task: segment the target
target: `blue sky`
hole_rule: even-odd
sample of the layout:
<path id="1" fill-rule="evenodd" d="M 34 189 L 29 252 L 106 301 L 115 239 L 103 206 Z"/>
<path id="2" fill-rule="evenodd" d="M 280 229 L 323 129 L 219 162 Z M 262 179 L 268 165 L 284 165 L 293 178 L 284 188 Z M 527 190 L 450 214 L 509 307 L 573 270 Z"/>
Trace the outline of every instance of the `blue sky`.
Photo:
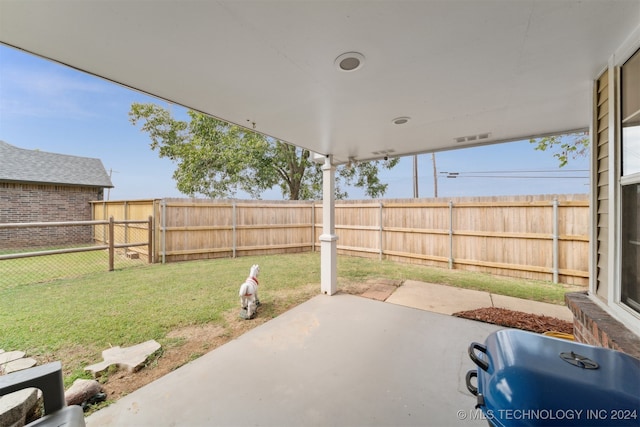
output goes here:
<path id="1" fill-rule="evenodd" d="M 112 171 L 112 181 L 115 187 L 107 194 L 111 200 L 125 200 L 184 196 L 178 191 L 172 178 L 174 164 L 150 149 L 148 136 L 128 122 L 128 112 L 133 102 L 167 104 L 154 98 L 40 58 L 0 45 L 0 139 L 17 147 L 101 159 L 107 171 Z M 559 169 L 557 161 L 550 152 L 536 151 L 527 141 L 436 153 L 438 197 L 587 193 L 589 161 L 585 158 L 572 161 L 564 169 Z M 403 158 L 393 170 L 380 172 L 381 180 L 389 185 L 385 198 L 413 198 L 413 157 Z M 434 197 L 434 183 L 431 154 L 418 156 L 419 197 Z M 282 199 L 278 189 L 263 193 L 263 199 Z M 348 189 L 350 199 L 364 198 L 364 193 L 358 189 Z M 442 172 L 460 172 L 459 178 L 448 180 Z M 181 115 L 185 109 L 172 105 L 172 111 Z M 545 171 L 516 173 L 512 171 Z M 517 178 L 517 176 L 535 177 L 539 178 Z M 236 197 L 247 197 L 240 193 Z"/>

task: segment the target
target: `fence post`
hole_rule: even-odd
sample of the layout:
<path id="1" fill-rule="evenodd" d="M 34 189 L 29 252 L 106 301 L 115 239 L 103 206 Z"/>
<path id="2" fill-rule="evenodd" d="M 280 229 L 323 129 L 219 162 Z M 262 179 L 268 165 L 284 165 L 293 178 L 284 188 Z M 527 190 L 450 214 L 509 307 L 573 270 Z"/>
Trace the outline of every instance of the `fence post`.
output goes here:
<path id="1" fill-rule="evenodd" d="M 111 215 L 109 219 L 108 232 L 108 238 L 109 242 L 108 244 L 109 264 L 109 271 L 114 271 L 114 219 Z"/>
<path id="2" fill-rule="evenodd" d="M 449 217 L 450 221 L 449 234 L 449 259 L 448 263 L 449 269 L 453 269 L 453 261 L 454 263 L 453 254 L 453 201 L 449 200 Z"/>
<path id="3" fill-rule="evenodd" d="M 381 201 L 379 204 L 379 255 L 379 259 L 382 260 L 383 258 L 383 254 L 384 250 L 383 247 L 384 243 L 383 238 L 383 204 Z"/>
<path id="4" fill-rule="evenodd" d="M 559 251 L 558 210 L 558 199 L 554 197 L 553 202 L 553 247 L 552 251 L 553 263 L 552 269 L 553 273 L 553 283 L 558 283 L 559 279 Z"/>
<path id="5" fill-rule="evenodd" d="M 161 242 L 162 260 L 162 264 L 166 264 L 166 201 L 164 198 L 161 202 Z"/>
<path id="6" fill-rule="evenodd" d="M 105 201 L 103 201 L 103 205 L 102 220 L 106 220 L 107 218 L 107 205 Z M 100 228 L 102 229 L 101 237 L 103 242 L 106 241 L 107 237 L 106 233 L 105 232 L 104 227 Z"/>
<path id="7" fill-rule="evenodd" d="M 129 227 L 127 222 L 125 222 L 124 227 L 124 232 L 123 243 L 129 243 L 129 234 L 130 232 Z M 129 206 L 127 201 L 124 201 L 123 206 L 123 211 L 124 219 L 125 221 L 129 220 Z"/>
<path id="8" fill-rule="evenodd" d="M 153 251 L 152 253 L 153 247 L 153 217 L 149 215 L 148 220 L 148 262 L 149 264 L 153 263 Z"/>
<path id="9" fill-rule="evenodd" d="M 237 217 L 236 219 L 237 212 L 236 203 L 235 200 L 232 204 L 232 258 L 236 258 L 237 236 Z"/>
<path id="10" fill-rule="evenodd" d="M 311 236 L 312 252 L 315 252 L 315 245 L 316 247 L 315 240 L 315 236 L 316 232 L 315 231 L 315 224 L 316 218 L 315 205 L 316 201 L 314 199 L 311 204 L 311 225 L 312 223 L 311 232 Z"/>

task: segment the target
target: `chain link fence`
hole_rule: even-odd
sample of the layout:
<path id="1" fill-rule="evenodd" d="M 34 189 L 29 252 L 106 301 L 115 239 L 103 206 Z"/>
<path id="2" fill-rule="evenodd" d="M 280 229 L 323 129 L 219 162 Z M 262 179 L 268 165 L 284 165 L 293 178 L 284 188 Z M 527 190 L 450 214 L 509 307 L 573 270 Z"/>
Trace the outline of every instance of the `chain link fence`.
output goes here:
<path id="1" fill-rule="evenodd" d="M 76 277 L 98 272 L 142 266 L 150 262 L 152 235 L 151 221 L 110 221 L 43 222 L 39 223 L 10 223 L 0 224 L 0 289 L 22 285 Z"/>

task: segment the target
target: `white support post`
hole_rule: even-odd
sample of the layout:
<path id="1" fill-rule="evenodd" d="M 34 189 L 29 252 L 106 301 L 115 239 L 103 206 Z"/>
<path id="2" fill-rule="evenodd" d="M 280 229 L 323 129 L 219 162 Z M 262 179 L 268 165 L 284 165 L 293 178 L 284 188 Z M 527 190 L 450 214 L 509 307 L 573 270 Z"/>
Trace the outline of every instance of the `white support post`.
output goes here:
<path id="1" fill-rule="evenodd" d="M 162 260 L 162 264 L 166 264 L 166 230 L 167 226 L 166 221 L 167 216 L 166 215 L 166 199 L 162 199 L 161 204 L 161 242 Z"/>
<path id="2" fill-rule="evenodd" d="M 384 238 L 383 231 L 384 233 L 383 218 L 384 218 L 383 213 L 383 204 L 381 201 L 379 204 L 379 259 L 381 260 L 383 259 L 384 251 Z"/>
<path id="3" fill-rule="evenodd" d="M 449 201 L 449 218 L 450 222 L 449 233 L 449 256 L 448 265 L 449 269 L 453 269 L 454 264 L 453 247 L 453 210 L 454 206 L 453 201 Z"/>
<path id="4" fill-rule="evenodd" d="M 337 242 L 338 238 L 335 232 L 335 168 L 332 164 L 332 156 L 326 156 L 325 161 L 322 167 L 323 173 L 323 229 L 322 233 L 319 237 L 321 244 L 321 293 L 331 295 L 336 294 L 337 288 Z"/>
<path id="5" fill-rule="evenodd" d="M 559 227 L 558 208 L 559 206 L 558 199 L 554 198 L 552 203 L 553 211 L 553 224 L 552 247 L 552 263 L 553 283 L 556 284 L 559 282 Z"/>

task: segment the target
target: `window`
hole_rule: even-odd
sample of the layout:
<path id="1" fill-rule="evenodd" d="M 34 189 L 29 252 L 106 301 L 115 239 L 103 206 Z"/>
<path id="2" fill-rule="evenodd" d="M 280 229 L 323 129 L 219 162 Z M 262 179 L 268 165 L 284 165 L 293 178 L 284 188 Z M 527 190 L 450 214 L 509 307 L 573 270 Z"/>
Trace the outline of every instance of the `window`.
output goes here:
<path id="1" fill-rule="evenodd" d="M 631 175 L 640 172 L 640 126 L 636 125 L 637 126 L 627 126 L 622 128 L 623 150 L 622 149 L 623 163 L 623 176 Z"/>
<path id="2" fill-rule="evenodd" d="M 622 66 L 621 75 L 622 150 L 621 211 L 622 215 L 621 222 L 621 302 L 640 313 L 640 277 L 639 273 L 640 265 L 640 49 Z"/>
<path id="3" fill-rule="evenodd" d="M 622 267 L 621 276 L 622 284 L 621 301 L 635 310 L 640 312 L 640 276 L 637 271 L 640 266 L 640 220 L 640 184 L 627 185 L 622 187 L 622 204 L 623 208 L 622 213 L 621 233 L 622 241 Z"/>

